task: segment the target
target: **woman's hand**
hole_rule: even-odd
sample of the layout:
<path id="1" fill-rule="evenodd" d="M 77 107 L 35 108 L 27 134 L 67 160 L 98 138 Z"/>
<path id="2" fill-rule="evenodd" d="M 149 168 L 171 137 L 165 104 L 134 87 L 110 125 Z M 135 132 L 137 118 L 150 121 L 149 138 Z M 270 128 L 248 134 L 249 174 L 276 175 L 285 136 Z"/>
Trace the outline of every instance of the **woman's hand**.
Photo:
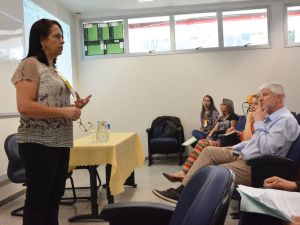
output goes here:
<path id="1" fill-rule="evenodd" d="M 227 133 L 234 131 L 235 131 L 235 128 L 233 127 L 231 127 L 227 129 L 226 132 Z"/>
<path id="2" fill-rule="evenodd" d="M 275 176 L 268 178 L 264 180 L 264 187 L 267 188 L 271 188 L 280 189 L 288 191 L 295 191 L 297 188 L 297 186 L 295 182 L 289 181 L 279 177 Z"/>
<path id="3" fill-rule="evenodd" d="M 82 109 L 89 101 L 92 95 L 90 95 L 83 99 L 79 96 L 78 92 L 75 92 L 76 96 L 76 101 L 74 101 L 75 107 L 79 109 Z"/>
<path id="4" fill-rule="evenodd" d="M 81 109 L 78 108 L 73 106 L 74 107 L 68 107 L 62 108 L 64 111 L 64 116 L 65 118 L 70 119 L 74 121 L 75 121 L 80 118 L 81 113 Z"/>
<path id="5" fill-rule="evenodd" d="M 294 216 L 293 218 L 292 216 L 293 222 L 288 224 L 289 225 L 300 225 L 300 216 Z"/>
<path id="6" fill-rule="evenodd" d="M 247 121 L 249 121 L 251 123 L 255 122 L 254 121 L 254 113 L 250 111 L 249 111 L 246 117 Z"/>

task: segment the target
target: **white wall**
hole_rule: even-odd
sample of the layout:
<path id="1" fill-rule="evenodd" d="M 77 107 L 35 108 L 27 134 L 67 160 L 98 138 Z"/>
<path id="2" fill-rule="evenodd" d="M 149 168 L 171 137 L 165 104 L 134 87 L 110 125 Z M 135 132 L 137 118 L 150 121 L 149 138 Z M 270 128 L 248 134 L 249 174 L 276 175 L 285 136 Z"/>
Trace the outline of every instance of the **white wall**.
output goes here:
<path id="1" fill-rule="evenodd" d="M 0 178 L 4 177 L 6 173 L 7 163 L 7 158 L 4 151 L 4 141 L 7 136 L 12 133 L 16 133 L 19 122 L 18 122 L 19 118 L 1 119 L 0 117 L 0 125 L 1 129 L 0 136 L 0 171 Z M 74 32 L 74 20 L 72 14 L 61 6 L 57 4 L 52 1 L 40 0 L 32 0 L 37 4 L 68 24 L 69 24 L 72 32 Z M 14 16 L 23 20 L 23 14 L 22 1 L 18 0 L 1 0 L 1 9 L 13 16 Z M 0 201 L 15 193 L 23 188 L 20 184 L 10 184 L 0 187 Z M 9 80 L 18 64 L 14 63 L 13 67 L 11 62 L 6 65 L 1 65 L 1 76 L 7 76 Z M 1 90 L 2 102 L 2 106 L 4 110 L 7 104 L 13 104 L 9 102 L 5 102 L 5 96 L 10 95 L 14 95 L 15 90 L 12 85 L 7 87 L 3 90 Z M 76 65 L 73 70 L 76 75 Z M 74 77 L 74 81 L 76 82 L 76 77 Z M 73 48 L 75 45 L 73 42 Z M 75 60 L 72 61 L 75 62 Z"/>
<path id="2" fill-rule="evenodd" d="M 213 96 L 218 107 L 222 97 L 231 98 L 234 102 L 237 113 L 242 113 L 241 106 L 248 94 L 255 93 L 260 85 L 265 82 L 276 81 L 284 83 L 287 89 L 287 105 L 293 111 L 300 112 L 300 106 L 297 95 L 299 88 L 300 48 L 284 48 L 283 37 L 283 8 L 282 1 L 272 2 L 271 33 L 272 49 L 215 52 L 134 57 L 88 60 L 82 60 L 80 52 L 78 52 L 78 78 L 79 90 L 82 95 L 94 94 L 91 101 L 82 114 L 82 118 L 86 121 L 107 120 L 111 122 L 112 131 L 137 131 L 142 140 L 144 150 L 147 155 L 147 139 L 145 131 L 155 117 L 163 115 L 172 115 L 180 117 L 184 127 L 185 136 L 189 137 L 192 129 L 199 127 L 199 116 L 202 98 L 206 93 Z M 76 128 L 76 136 L 83 135 Z M 80 36 L 78 30 L 76 36 Z"/>
<path id="3" fill-rule="evenodd" d="M 287 105 L 291 110 L 300 112 L 300 107 L 297 100 L 300 66 L 299 62 L 300 54 L 299 48 L 283 48 L 283 40 L 282 1 L 272 2 L 272 18 L 271 25 L 272 48 L 268 49 L 241 51 L 232 51 L 186 54 L 134 57 L 94 60 L 82 60 L 79 45 L 79 24 L 78 19 L 74 20 L 69 12 L 59 5 L 52 1 L 40 0 L 33 1 L 71 26 L 71 33 L 75 28 L 73 47 L 73 69 L 75 76 L 77 75 L 77 86 L 82 96 L 93 94 L 90 104 L 83 110 L 82 115 L 83 120 L 92 122 L 104 119 L 111 122 L 112 131 L 137 131 L 141 138 L 146 153 L 147 151 L 147 140 L 145 131 L 155 117 L 162 115 L 174 115 L 180 117 L 184 126 L 186 137 L 190 136 L 190 131 L 200 125 L 198 119 L 203 95 L 210 94 L 214 97 L 218 106 L 223 97 L 231 98 L 235 104 L 237 113 L 241 113 L 241 105 L 247 95 L 255 92 L 260 84 L 270 81 L 279 81 L 285 83 L 287 88 Z M 17 119 L 0 120 L 1 133 L 0 140 L 2 147 L 5 138 L 9 133 L 14 132 L 18 123 Z M 16 14 L 23 13 L 15 9 L 22 3 L 18 0 L 1 0 L 1 6 Z M 0 188 L 0 201 L 21 188 L 13 185 Z M 6 158 L 1 150 L 0 159 L 0 176 L 4 174 L 7 163 Z M 76 127 L 75 132 L 76 137 L 83 134 Z"/>

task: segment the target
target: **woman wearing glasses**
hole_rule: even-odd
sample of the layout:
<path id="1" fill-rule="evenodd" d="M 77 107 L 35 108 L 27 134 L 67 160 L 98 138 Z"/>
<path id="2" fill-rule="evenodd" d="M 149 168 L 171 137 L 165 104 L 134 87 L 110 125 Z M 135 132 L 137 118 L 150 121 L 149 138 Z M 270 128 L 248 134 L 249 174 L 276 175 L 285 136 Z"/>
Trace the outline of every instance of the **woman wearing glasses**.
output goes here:
<path id="1" fill-rule="evenodd" d="M 73 126 L 72 122 L 78 119 L 81 113 L 81 109 L 88 103 L 91 96 L 81 99 L 76 92 L 77 99 L 74 105 L 70 105 L 70 99 L 71 87 L 55 69 L 56 59 L 62 52 L 64 42 L 62 29 L 59 23 L 53 20 L 41 19 L 33 24 L 30 31 L 29 46 L 29 51 L 27 57 L 22 60 L 12 78 L 12 81 L 16 88 L 17 104 L 18 110 L 21 115 L 17 136 L 17 140 L 21 157 L 24 163 L 26 172 L 27 186 L 23 220 L 23 225 L 59 225 L 58 220 L 59 202 L 64 192 L 66 179 L 68 170 L 69 152 L 73 144 Z"/>
<path id="2" fill-rule="evenodd" d="M 219 118 L 215 126 L 209 133 L 206 139 L 200 139 L 197 143 L 192 152 L 190 153 L 188 158 L 184 164 L 181 170 L 173 174 L 162 173 L 169 181 L 174 182 L 181 182 L 199 155 L 205 147 L 209 146 L 213 146 L 220 147 L 221 145 L 217 135 L 225 134 L 227 130 L 234 129 L 237 123 L 238 117 L 234 111 L 234 106 L 232 100 L 228 99 L 223 99 L 220 106 L 220 110 L 222 114 Z"/>

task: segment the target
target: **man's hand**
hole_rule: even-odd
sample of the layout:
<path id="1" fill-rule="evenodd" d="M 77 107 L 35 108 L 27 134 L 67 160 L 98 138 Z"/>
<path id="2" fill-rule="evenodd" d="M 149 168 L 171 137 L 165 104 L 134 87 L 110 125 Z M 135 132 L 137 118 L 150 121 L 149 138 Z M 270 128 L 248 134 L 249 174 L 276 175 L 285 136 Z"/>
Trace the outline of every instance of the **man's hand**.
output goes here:
<path id="1" fill-rule="evenodd" d="M 78 92 L 75 92 L 77 100 L 76 98 L 76 101 L 74 101 L 75 107 L 81 109 L 88 103 L 92 95 L 90 95 L 83 99 L 79 96 Z"/>
<path id="2" fill-rule="evenodd" d="M 266 113 L 267 112 L 263 111 L 262 107 L 260 105 L 254 113 L 253 112 L 254 120 L 257 121 L 263 121 L 265 117 Z"/>

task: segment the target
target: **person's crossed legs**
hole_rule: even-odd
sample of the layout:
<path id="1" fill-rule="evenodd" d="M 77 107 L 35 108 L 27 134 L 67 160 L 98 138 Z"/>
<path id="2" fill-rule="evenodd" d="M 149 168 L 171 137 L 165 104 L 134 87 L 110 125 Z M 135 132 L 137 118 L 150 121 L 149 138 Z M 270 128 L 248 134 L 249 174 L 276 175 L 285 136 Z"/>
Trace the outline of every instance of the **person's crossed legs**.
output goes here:
<path id="1" fill-rule="evenodd" d="M 184 187 L 189 181 L 195 172 L 200 169 L 207 166 L 212 165 L 221 165 L 230 169 L 234 172 L 235 176 L 235 183 L 238 184 L 251 185 L 251 168 L 242 157 L 237 155 L 233 154 L 233 151 L 227 148 L 223 148 L 210 146 L 211 147 L 206 147 L 197 159 L 183 180 L 181 185 L 177 188 L 172 188 L 162 191 L 154 189 L 153 193 L 159 197 L 165 200 L 175 203 L 177 202 Z"/>

